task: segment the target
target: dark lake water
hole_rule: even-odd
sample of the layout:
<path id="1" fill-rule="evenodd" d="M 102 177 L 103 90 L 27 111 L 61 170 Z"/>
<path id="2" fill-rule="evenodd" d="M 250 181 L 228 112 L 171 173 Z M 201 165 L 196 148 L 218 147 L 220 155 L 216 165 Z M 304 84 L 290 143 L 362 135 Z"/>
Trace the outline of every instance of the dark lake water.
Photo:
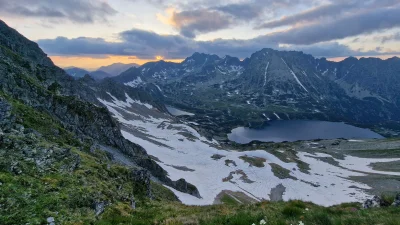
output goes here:
<path id="1" fill-rule="evenodd" d="M 281 120 L 279 121 L 271 121 L 269 126 L 262 129 L 253 129 L 242 127 L 234 128 L 228 136 L 229 140 L 234 141 L 238 143 L 245 144 L 255 140 L 266 142 L 280 142 L 287 141 L 291 142 L 301 140 L 326 139 L 346 138 L 347 139 L 372 139 L 376 138 L 380 139 L 384 137 L 368 129 L 360 128 L 340 122 L 314 121 L 302 120 L 295 120 L 287 121 Z"/>
<path id="2" fill-rule="evenodd" d="M 166 107 L 169 113 L 175 116 L 182 116 L 186 115 L 188 116 L 192 116 L 195 114 L 187 112 L 171 106 L 167 105 Z"/>

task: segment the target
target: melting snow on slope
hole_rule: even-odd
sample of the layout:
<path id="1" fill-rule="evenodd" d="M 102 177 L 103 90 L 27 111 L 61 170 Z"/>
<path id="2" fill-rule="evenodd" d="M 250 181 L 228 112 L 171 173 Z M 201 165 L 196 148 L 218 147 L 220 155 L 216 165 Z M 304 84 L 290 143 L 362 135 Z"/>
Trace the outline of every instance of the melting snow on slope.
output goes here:
<path id="1" fill-rule="evenodd" d="M 263 116 L 269 121 L 272 120 L 264 113 L 263 112 Z"/>
<path id="2" fill-rule="evenodd" d="M 140 84 L 144 83 L 142 79 L 140 79 L 142 78 L 138 76 L 136 79 L 127 83 L 123 83 L 126 85 L 131 87 L 135 87 L 134 88 L 139 86 Z"/>
<path id="3" fill-rule="evenodd" d="M 264 79 L 263 88 L 266 84 L 267 80 L 267 74 L 268 68 L 270 63 L 268 61 L 266 68 L 265 67 Z"/>
<path id="4" fill-rule="evenodd" d="M 291 73 L 299 85 L 307 92 L 308 92 L 308 91 L 300 81 L 293 71 L 291 70 L 285 61 L 285 60 L 282 59 L 284 58 L 281 58 L 282 60 L 288 68 Z"/>
<path id="5" fill-rule="evenodd" d="M 276 113 L 274 112 L 273 114 L 275 115 L 277 119 L 281 120 L 280 116 Z"/>
<path id="6" fill-rule="evenodd" d="M 132 107 L 133 104 L 136 104 L 141 105 L 149 109 L 153 109 L 153 106 L 147 103 L 144 103 L 139 100 L 134 100 L 129 96 L 125 93 L 126 101 L 127 102 L 121 101 L 119 100 L 108 92 L 106 93 L 113 99 L 113 103 L 107 102 L 101 99 L 98 99 L 100 102 L 106 105 L 106 104 L 110 104 L 116 106 L 128 108 L 126 107 Z"/>
<path id="7" fill-rule="evenodd" d="M 215 141 L 210 142 L 191 127 L 185 124 L 175 123 L 173 119 L 159 119 L 151 117 L 135 120 L 126 120 L 118 111 L 122 110 L 135 115 L 135 112 L 129 111 L 131 104 L 118 101 L 108 102 L 101 100 L 121 123 L 135 131 L 141 131 L 146 135 L 146 140 L 135 134 L 128 129 L 122 131 L 125 138 L 144 147 L 150 155 L 154 156 L 161 160 L 160 164 L 168 173 L 172 180 L 183 178 L 197 187 L 202 198 L 200 199 L 184 193 L 171 189 L 183 203 L 193 205 L 203 205 L 212 204 L 218 194 L 225 190 L 244 193 L 257 200 L 268 199 L 272 189 L 281 183 L 286 189 L 283 200 L 300 199 L 323 205 L 332 205 L 346 202 L 361 201 L 369 197 L 362 189 L 370 189 L 367 185 L 346 179 L 351 176 L 362 176 L 366 174 L 357 171 L 366 171 L 376 173 L 382 173 L 368 168 L 369 163 L 388 161 L 388 159 L 362 159 L 354 157 L 347 157 L 343 160 L 338 160 L 341 166 L 350 168 L 350 170 L 335 166 L 313 157 L 322 157 L 331 156 L 319 153 L 314 155 L 299 151 L 298 156 L 300 160 L 310 165 L 309 174 L 301 172 L 296 163 L 285 163 L 275 156 L 263 150 L 237 152 L 229 150 L 222 150 L 212 147 L 219 144 Z M 273 174 L 270 163 L 274 163 L 290 171 L 290 175 L 298 179 L 280 179 Z M 252 166 L 240 157 L 253 157 L 265 159 L 264 167 L 259 168 Z M 219 160 L 213 159 L 212 156 L 217 154 L 223 157 Z M 226 165 L 225 160 L 232 160 L 236 163 Z M 187 167 L 190 171 L 176 169 L 180 167 Z M 359 188 L 348 188 L 353 185 Z M 399 159 L 390 159 L 394 161 Z"/>

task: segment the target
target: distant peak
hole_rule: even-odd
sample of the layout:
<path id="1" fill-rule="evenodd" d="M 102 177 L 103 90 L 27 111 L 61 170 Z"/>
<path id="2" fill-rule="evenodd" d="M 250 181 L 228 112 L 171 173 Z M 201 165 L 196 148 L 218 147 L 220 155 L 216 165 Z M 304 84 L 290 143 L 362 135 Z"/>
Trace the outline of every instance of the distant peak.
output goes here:
<path id="1" fill-rule="evenodd" d="M 350 56 L 345 59 L 346 60 L 357 60 L 359 59 L 353 56 Z"/>

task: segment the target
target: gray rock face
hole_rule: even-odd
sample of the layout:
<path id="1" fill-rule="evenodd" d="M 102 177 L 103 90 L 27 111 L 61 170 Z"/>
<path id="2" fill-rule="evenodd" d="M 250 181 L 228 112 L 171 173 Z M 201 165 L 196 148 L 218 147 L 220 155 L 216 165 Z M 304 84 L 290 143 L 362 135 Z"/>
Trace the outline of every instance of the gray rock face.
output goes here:
<path id="1" fill-rule="evenodd" d="M 55 225 L 55 221 L 54 217 L 48 217 L 47 220 L 48 225 Z"/>
<path id="2" fill-rule="evenodd" d="M 49 59 L 45 53 L 39 48 L 37 43 L 31 41 L 21 35 L 15 30 L 7 26 L 4 22 L 0 20 L 0 45 L 4 46 L 21 55 L 27 58 L 34 64 L 40 64 L 48 66 L 54 66 L 53 62 Z"/>
<path id="3" fill-rule="evenodd" d="M 0 97 L 0 128 L 5 129 L 10 129 L 13 121 L 12 122 L 11 115 L 11 105 L 4 99 Z"/>
<path id="4" fill-rule="evenodd" d="M 54 146 L 44 147 L 40 145 L 42 139 L 34 133 L 24 132 L 24 129 L 14 129 L 17 127 L 21 127 L 21 125 L 15 125 L 9 130 L 0 135 L 0 157 L 5 160 L 0 163 L 10 172 L 17 175 L 29 172 L 26 168 L 30 168 L 26 164 L 33 166 L 40 174 L 50 170 L 56 169 L 61 172 L 70 173 L 76 170 L 80 164 L 80 159 L 79 155 L 72 153 L 71 149 Z M 63 162 L 55 168 L 56 164 L 62 161 Z"/>
<path id="5" fill-rule="evenodd" d="M 131 175 L 132 179 L 135 183 L 137 189 L 143 192 L 149 197 L 151 198 L 152 197 L 150 179 L 150 175 L 149 171 L 141 169 L 137 170 L 133 170 Z"/>
<path id="6" fill-rule="evenodd" d="M 95 215 L 98 216 L 102 214 L 104 212 L 107 205 L 107 203 L 102 201 L 103 202 L 96 202 L 95 205 Z"/>
<path id="7" fill-rule="evenodd" d="M 136 201 L 134 197 L 132 195 L 131 202 L 131 207 L 132 209 L 136 209 Z"/>
<path id="8" fill-rule="evenodd" d="M 392 205 L 396 207 L 400 207 L 400 193 L 398 194 L 397 194 L 394 201 Z"/>
<path id="9" fill-rule="evenodd" d="M 382 200 L 381 199 L 379 196 L 375 196 L 371 199 L 369 199 L 364 202 L 362 206 L 363 206 L 364 209 L 374 208 L 378 208 L 381 207 Z"/>
<path id="10" fill-rule="evenodd" d="M 193 185 L 185 181 L 187 180 L 184 179 L 180 179 L 174 182 L 174 188 L 177 190 L 182 192 L 187 193 L 194 196 L 198 198 L 201 198 L 201 196 L 197 188 Z"/>

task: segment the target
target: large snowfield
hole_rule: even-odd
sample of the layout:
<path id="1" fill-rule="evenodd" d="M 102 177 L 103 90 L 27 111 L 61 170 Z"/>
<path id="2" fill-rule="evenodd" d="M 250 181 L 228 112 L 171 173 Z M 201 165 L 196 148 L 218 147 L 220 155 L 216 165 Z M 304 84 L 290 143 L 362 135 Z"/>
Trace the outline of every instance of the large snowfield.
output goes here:
<path id="1" fill-rule="evenodd" d="M 172 180 L 184 179 L 197 187 L 202 198 L 198 198 L 175 190 L 170 188 L 184 204 L 193 205 L 204 205 L 213 204 L 217 195 L 224 191 L 242 192 L 256 201 L 270 199 L 271 190 L 281 184 L 286 188 L 282 200 L 299 199 L 326 206 L 347 202 L 360 202 L 370 197 L 365 191 L 370 186 L 350 180 L 349 176 L 366 176 L 364 172 L 380 174 L 400 175 L 400 173 L 394 172 L 375 171 L 369 165 L 376 162 L 383 162 L 396 161 L 400 159 L 367 159 L 348 156 L 343 160 L 334 159 L 339 162 L 339 167 L 322 161 L 317 157 L 333 157 L 327 154 L 319 153 L 313 154 L 299 151 L 296 156 L 302 161 L 310 165 L 309 173 L 302 172 L 296 163 L 285 163 L 275 156 L 263 150 L 249 151 L 240 152 L 227 149 L 222 150 L 217 148 L 218 144 L 216 141 L 210 142 L 190 126 L 194 124 L 179 122 L 172 116 L 160 113 L 156 109 L 138 101 L 133 100 L 127 96 L 127 102 L 118 101 L 115 97 L 113 102 L 107 102 L 99 99 L 119 121 L 119 122 L 130 129 L 121 128 L 125 138 L 144 147 L 149 154 L 159 159 L 158 164 L 166 170 Z M 270 163 L 276 164 L 290 171 L 291 178 L 281 179 L 274 175 Z M 244 156 L 265 159 L 264 167 L 256 167 L 240 159 Z"/>

